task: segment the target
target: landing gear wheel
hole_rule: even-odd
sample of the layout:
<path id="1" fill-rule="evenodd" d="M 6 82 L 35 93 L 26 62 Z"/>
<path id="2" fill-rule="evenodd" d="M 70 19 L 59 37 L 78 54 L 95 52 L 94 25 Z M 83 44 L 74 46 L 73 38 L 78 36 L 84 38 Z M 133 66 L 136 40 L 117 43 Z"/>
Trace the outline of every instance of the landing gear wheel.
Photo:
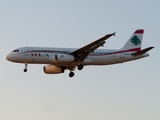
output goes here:
<path id="1" fill-rule="evenodd" d="M 25 67 L 24 72 L 27 72 L 27 68 L 26 69 Z"/>
<path id="2" fill-rule="evenodd" d="M 81 64 L 78 66 L 78 70 L 82 70 L 83 69 L 83 65 Z"/>
<path id="3" fill-rule="evenodd" d="M 74 76 L 74 72 L 70 72 L 69 75 L 69 77 L 73 77 Z"/>

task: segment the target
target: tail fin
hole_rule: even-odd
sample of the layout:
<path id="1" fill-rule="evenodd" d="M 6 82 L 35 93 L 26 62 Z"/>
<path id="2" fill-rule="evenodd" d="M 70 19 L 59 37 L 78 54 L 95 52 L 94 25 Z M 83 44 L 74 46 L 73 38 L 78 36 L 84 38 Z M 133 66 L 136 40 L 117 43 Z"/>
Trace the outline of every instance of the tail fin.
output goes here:
<path id="1" fill-rule="evenodd" d="M 127 49 L 135 49 L 135 51 L 140 51 L 141 49 L 142 39 L 144 31 L 143 29 L 138 29 L 138 31 L 137 29 L 125 44 L 122 49 L 126 50 Z"/>

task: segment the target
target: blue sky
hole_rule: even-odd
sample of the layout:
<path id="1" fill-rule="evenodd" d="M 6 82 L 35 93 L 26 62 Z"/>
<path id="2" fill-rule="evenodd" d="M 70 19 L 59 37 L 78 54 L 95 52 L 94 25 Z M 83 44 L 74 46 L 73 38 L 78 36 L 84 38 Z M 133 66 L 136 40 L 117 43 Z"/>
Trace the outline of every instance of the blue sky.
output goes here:
<path id="1" fill-rule="evenodd" d="M 160 116 L 160 87 L 159 61 L 160 57 L 157 51 L 160 51 L 159 43 L 160 19 L 159 11 L 160 11 L 159 5 L 160 3 L 158 0 L 150 1 L 137 0 L 131 1 L 124 0 L 118 1 L 113 0 L 103 1 L 105 0 L 98 1 L 94 0 L 90 1 L 81 0 L 81 1 L 70 0 L 66 1 L 46 0 L 29 0 L 25 1 L 17 0 L 0 0 L 0 42 L 1 40 L 0 49 L 1 60 L 0 79 L 0 119 L 5 120 L 45 120 L 70 120 L 74 119 L 79 120 L 95 120 L 99 119 L 122 120 L 159 120 Z M 24 65 L 9 62 L 4 59 L 4 56 L 17 47 L 28 46 L 61 47 L 74 47 L 79 48 L 103 36 L 108 33 L 116 32 L 116 36 L 109 39 L 107 41 L 104 48 L 109 49 L 117 49 L 121 48 L 135 30 L 140 28 L 145 30 L 143 38 L 143 48 L 151 46 L 155 46 L 155 48 L 149 52 L 150 56 L 146 58 L 126 63 L 108 66 L 90 66 L 86 67 L 81 71 L 76 70 L 76 74 L 72 79 L 68 77 L 69 70 L 63 74 L 53 75 L 47 75 L 43 73 L 43 65 L 28 65 L 28 73 L 23 73 Z"/>

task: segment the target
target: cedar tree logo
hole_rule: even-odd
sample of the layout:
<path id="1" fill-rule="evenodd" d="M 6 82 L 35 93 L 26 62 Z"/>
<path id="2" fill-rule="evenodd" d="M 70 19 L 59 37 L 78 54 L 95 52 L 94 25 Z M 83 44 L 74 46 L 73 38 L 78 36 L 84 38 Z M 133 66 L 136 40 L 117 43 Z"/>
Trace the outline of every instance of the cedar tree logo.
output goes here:
<path id="1" fill-rule="evenodd" d="M 131 40 L 132 43 L 137 46 L 139 44 L 141 44 L 141 42 L 137 36 L 136 35 L 134 36 L 133 37 Z"/>

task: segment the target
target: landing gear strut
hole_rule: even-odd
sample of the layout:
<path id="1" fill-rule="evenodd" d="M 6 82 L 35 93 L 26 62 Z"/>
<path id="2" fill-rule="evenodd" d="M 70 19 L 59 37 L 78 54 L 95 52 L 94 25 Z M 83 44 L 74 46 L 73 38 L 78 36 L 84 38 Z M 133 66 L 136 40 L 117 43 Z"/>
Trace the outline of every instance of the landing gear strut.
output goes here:
<path id="1" fill-rule="evenodd" d="M 74 72 L 71 71 L 69 74 L 69 77 L 73 77 L 74 76 Z"/>
<path id="2" fill-rule="evenodd" d="M 27 65 L 29 64 L 25 63 L 25 67 L 24 72 L 27 72 Z"/>
<path id="3" fill-rule="evenodd" d="M 83 69 L 83 65 L 81 64 L 78 66 L 78 70 L 82 70 Z"/>

